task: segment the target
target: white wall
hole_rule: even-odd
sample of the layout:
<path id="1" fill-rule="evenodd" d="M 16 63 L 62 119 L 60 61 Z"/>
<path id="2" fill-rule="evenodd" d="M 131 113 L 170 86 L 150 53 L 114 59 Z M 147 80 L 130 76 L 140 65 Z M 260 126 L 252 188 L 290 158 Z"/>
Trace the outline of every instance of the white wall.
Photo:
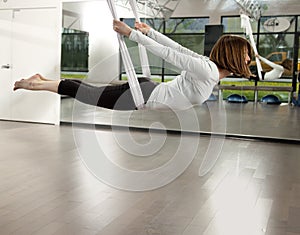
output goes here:
<path id="1" fill-rule="evenodd" d="M 60 4 L 60 0 L 21 0 L 23 1 L 17 0 L 1 0 L 0 3 L 0 9 L 8 9 L 23 8 L 28 8 L 35 7 L 33 8 L 44 7 L 57 7 L 58 4 Z"/>

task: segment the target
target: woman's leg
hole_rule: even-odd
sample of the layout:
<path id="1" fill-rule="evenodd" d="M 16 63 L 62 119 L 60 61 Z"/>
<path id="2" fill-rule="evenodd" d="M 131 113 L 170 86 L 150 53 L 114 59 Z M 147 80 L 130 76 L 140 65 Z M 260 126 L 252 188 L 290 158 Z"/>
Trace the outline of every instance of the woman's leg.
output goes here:
<path id="1" fill-rule="evenodd" d="M 78 80 L 67 79 L 65 80 L 57 80 L 55 81 L 47 79 L 38 74 L 37 74 L 27 79 L 23 79 L 15 83 L 14 90 L 20 89 L 35 90 L 42 90 L 54 92 L 63 95 L 67 95 L 72 97 L 84 103 L 105 108 L 119 110 L 134 110 L 136 107 L 134 103 L 133 98 L 130 91 L 128 83 L 120 85 L 106 86 L 98 87 L 86 84 Z M 145 101 L 147 101 L 151 93 L 157 84 L 153 82 L 146 78 L 139 78 L 139 80 L 144 97 Z"/>
<path id="2" fill-rule="evenodd" d="M 97 106 L 110 109 L 121 110 L 134 110 L 135 108 L 134 102 L 132 97 L 130 91 L 128 83 L 122 84 L 123 85 L 104 86 L 96 87 L 98 86 L 93 86 L 77 80 L 66 79 L 61 81 L 58 88 L 58 94 L 65 95 L 72 97 L 82 102 L 90 105 Z"/>
<path id="3" fill-rule="evenodd" d="M 99 87 L 93 86 L 80 81 L 81 80 L 70 80 L 62 80 L 58 88 L 58 93 L 72 97 L 84 103 L 105 108 L 117 110 L 132 110 L 136 109 L 132 95 L 130 91 L 129 84 L 125 83 L 121 85 L 103 86 Z M 157 84 L 146 78 L 138 78 L 145 101 L 147 101 L 151 94 L 153 90 L 157 85 Z"/>

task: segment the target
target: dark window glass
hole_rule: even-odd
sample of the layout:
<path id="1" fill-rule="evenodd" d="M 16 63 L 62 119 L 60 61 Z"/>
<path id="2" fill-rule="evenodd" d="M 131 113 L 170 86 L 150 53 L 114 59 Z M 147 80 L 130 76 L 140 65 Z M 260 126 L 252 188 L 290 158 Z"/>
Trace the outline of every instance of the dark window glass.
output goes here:
<path id="1" fill-rule="evenodd" d="M 88 72 L 88 64 L 89 38 L 89 34 L 86 32 L 84 32 L 76 30 L 65 29 L 62 34 L 61 57 L 61 70 L 64 71 L 84 72 Z"/>

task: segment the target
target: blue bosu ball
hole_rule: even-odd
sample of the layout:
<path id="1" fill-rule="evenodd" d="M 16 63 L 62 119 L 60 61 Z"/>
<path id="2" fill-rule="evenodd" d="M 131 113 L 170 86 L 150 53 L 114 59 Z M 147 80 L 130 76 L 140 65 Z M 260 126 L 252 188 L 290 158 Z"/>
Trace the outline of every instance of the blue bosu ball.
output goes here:
<path id="1" fill-rule="evenodd" d="M 248 101 L 246 97 L 242 95 L 236 94 L 232 94 L 227 97 L 227 101 L 231 103 L 247 103 Z"/>
<path id="2" fill-rule="evenodd" d="M 274 104 L 278 105 L 282 103 L 281 102 L 279 98 L 275 95 L 271 94 L 269 94 L 261 98 L 261 102 L 263 103 L 270 104 Z"/>
<path id="3" fill-rule="evenodd" d="M 208 99 L 206 100 L 209 101 L 216 101 L 217 99 L 217 97 L 212 93 Z"/>

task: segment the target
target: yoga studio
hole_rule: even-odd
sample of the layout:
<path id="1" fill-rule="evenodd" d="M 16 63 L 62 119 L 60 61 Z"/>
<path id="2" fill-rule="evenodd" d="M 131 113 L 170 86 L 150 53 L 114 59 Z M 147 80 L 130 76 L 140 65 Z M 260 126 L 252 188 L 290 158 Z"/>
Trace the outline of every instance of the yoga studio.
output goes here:
<path id="1" fill-rule="evenodd" d="M 300 235 L 300 0 L 44 0 L 0 0 L 0 235 Z"/>

